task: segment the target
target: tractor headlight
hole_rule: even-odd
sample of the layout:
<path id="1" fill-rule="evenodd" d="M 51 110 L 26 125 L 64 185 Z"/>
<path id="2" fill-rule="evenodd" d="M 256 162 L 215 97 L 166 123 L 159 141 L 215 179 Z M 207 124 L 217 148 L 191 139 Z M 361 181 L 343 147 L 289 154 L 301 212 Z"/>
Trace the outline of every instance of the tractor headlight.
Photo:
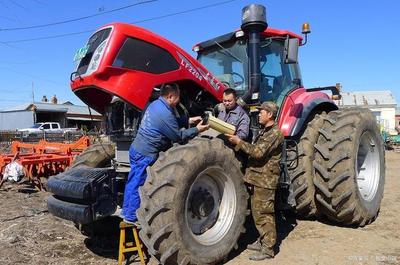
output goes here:
<path id="1" fill-rule="evenodd" d="M 105 50 L 105 47 L 107 43 L 107 39 L 106 39 L 98 46 L 94 52 L 90 63 L 88 67 L 88 70 L 86 74 L 90 74 L 97 70 L 99 66 L 100 62 Z"/>

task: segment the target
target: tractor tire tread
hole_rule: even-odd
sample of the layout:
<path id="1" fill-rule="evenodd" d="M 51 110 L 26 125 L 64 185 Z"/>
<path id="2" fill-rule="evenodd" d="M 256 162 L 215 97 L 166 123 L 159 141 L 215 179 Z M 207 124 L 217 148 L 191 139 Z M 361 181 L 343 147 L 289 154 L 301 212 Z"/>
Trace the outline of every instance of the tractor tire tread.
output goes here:
<path id="1" fill-rule="evenodd" d="M 314 182 L 316 189 L 316 199 L 318 206 L 322 213 L 330 220 L 343 225 L 358 226 L 363 226 L 375 220 L 378 213 L 381 200 L 383 196 L 384 174 L 384 155 L 381 149 L 382 143 L 376 123 L 372 114 L 369 110 L 363 110 L 352 108 L 333 111 L 327 114 L 321 127 L 318 131 L 319 135 L 317 142 L 314 146 L 316 155 L 313 164 L 315 175 Z M 379 173 L 379 184 L 375 195 L 371 203 L 360 198 L 361 194 L 358 190 L 356 166 L 354 166 L 357 160 L 359 140 L 362 134 L 367 131 L 373 137 L 379 153 L 379 161 L 381 170 Z"/>

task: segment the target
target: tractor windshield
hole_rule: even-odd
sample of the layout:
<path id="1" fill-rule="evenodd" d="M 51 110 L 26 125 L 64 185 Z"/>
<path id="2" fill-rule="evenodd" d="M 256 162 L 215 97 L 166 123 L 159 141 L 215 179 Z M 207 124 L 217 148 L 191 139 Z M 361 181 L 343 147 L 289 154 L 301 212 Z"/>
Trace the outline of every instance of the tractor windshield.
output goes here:
<path id="1" fill-rule="evenodd" d="M 238 92 L 238 96 L 244 94 L 248 88 L 248 83 L 247 79 L 248 75 L 248 67 L 247 44 L 244 39 L 240 39 L 233 42 L 227 42 L 221 43 L 215 42 L 215 45 L 203 51 L 199 54 L 198 59 L 206 68 L 224 84 L 229 87 L 234 89 Z"/>
<path id="2" fill-rule="evenodd" d="M 269 100 L 274 101 L 280 106 L 285 95 L 290 91 L 301 85 L 301 79 L 299 70 L 297 64 L 287 64 L 283 63 L 284 59 L 283 51 L 284 51 L 284 38 L 266 38 L 261 42 L 260 61 L 261 74 L 260 91 L 260 101 L 263 102 Z M 247 41 L 244 39 L 239 39 L 229 42 L 217 43 L 199 53 L 198 60 L 223 83 L 237 91 L 238 95 L 242 95 L 247 91 L 248 87 L 249 65 L 248 67 L 249 59 L 247 53 Z"/>

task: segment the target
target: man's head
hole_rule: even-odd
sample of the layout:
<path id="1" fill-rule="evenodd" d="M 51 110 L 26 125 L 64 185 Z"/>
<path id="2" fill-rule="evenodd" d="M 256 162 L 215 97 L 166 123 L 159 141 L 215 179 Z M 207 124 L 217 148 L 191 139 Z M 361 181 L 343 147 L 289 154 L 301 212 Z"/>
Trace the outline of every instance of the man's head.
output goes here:
<path id="1" fill-rule="evenodd" d="M 179 102 L 180 98 L 180 91 L 178 85 L 175 83 L 168 83 L 163 85 L 162 84 L 160 91 L 160 95 L 165 99 L 169 106 L 174 107 L 176 107 Z"/>
<path id="2" fill-rule="evenodd" d="M 258 106 L 259 112 L 259 123 L 264 126 L 272 124 L 275 120 L 278 112 L 278 107 L 275 103 L 270 101 L 265 101 L 267 102 L 263 102 L 259 108 Z"/>
<path id="3" fill-rule="evenodd" d="M 237 104 L 237 94 L 235 90 L 231 88 L 229 88 L 225 90 L 223 94 L 223 103 L 226 109 L 226 110 L 230 110 L 235 108 Z"/>

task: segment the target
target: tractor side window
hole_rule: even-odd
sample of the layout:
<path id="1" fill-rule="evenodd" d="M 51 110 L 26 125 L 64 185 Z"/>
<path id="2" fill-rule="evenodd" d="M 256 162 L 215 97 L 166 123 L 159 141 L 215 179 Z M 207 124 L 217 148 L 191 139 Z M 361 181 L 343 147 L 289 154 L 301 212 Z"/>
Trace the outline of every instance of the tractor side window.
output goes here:
<path id="1" fill-rule="evenodd" d="M 269 51 L 261 57 L 260 64 L 261 72 L 260 95 L 260 102 L 269 101 L 274 101 L 280 93 L 281 87 L 280 83 L 282 75 L 281 62 L 281 58 L 279 54 L 274 52 Z"/>
<path id="2" fill-rule="evenodd" d="M 239 94 L 243 94 L 246 92 L 247 88 L 245 80 L 246 73 L 245 75 L 243 66 L 244 67 L 242 62 L 241 62 L 236 61 L 232 62 L 232 74 L 231 72 L 233 82 L 234 84 L 234 88 L 238 93 Z"/>
<path id="3" fill-rule="evenodd" d="M 165 50 L 157 46 L 147 42 L 137 39 L 131 38 L 127 38 L 117 55 L 113 63 L 113 66 L 118 67 L 131 69 L 150 73 L 159 74 L 179 69 L 179 64 L 172 56 L 172 55 Z"/>
<path id="4" fill-rule="evenodd" d="M 300 78 L 300 76 L 297 64 L 285 64 L 283 52 L 284 48 L 284 41 L 279 39 L 266 39 L 261 45 L 261 58 L 260 62 L 261 74 L 260 97 L 260 102 L 269 101 L 274 101 L 280 106 L 286 94 L 298 86 Z"/>

